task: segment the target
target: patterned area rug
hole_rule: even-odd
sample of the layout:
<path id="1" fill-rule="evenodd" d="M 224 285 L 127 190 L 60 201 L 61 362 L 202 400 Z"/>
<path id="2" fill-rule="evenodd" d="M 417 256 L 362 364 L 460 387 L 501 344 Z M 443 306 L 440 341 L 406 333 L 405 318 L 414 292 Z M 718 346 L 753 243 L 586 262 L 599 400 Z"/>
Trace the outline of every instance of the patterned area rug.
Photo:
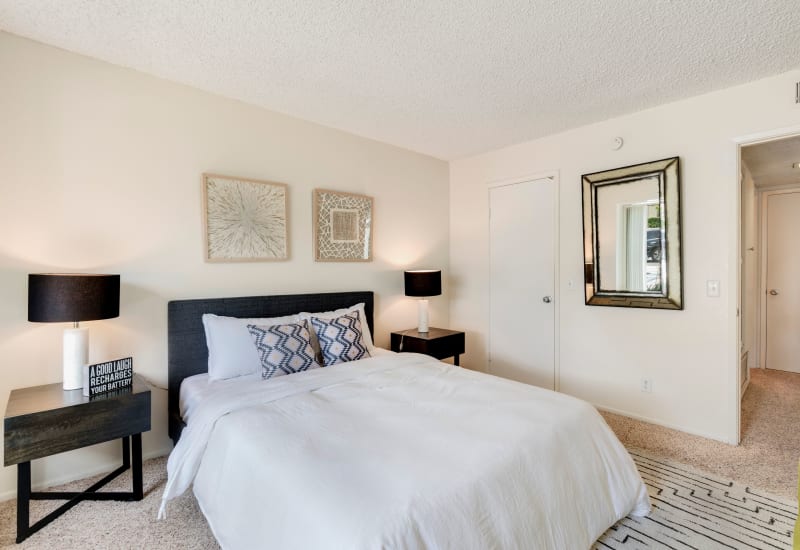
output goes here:
<path id="1" fill-rule="evenodd" d="M 614 549 L 703 550 L 730 549 L 792 549 L 793 530 L 798 511 L 797 504 L 732 481 L 720 479 L 686 466 L 665 460 L 640 450 L 628 448 L 648 488 L 653 509 L 650 515 L 644 518 L 627 517 L 608 530 L 595 544 L 594 550 Z"/>

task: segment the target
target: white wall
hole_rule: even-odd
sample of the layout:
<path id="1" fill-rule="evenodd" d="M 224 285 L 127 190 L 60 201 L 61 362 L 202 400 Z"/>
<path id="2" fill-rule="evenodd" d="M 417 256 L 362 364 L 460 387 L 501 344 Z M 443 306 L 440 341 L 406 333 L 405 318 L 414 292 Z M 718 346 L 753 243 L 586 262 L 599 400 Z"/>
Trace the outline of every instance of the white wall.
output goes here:
<path id="1" fill-rule="evenodd" d="M 448 268 L 448 166 L 442 161 L 267 111 L 5 34 L 0 32 L 0 296 L 0 403 L 5 404 L 10 389 L 60 381 L 61 325 L 27 323 L 27 273 L 62 271 L 111 272 L 122 275 L 121 317 L 90 323 L 92 361 L 133 355 L 135 370 L 161 385 L 167 384 L 166 303 L 171 299 L 317 291 L 372 290 L 376 292 L 376 342 L 387 347 L 389 331 L 416 326 L 416 302 L 403 296 L 402 268 Z M 283 182 L 289 185 L 291 261 L 275 263 L 209 264 L 203 262 L 200 179 L 204 171 Z M 316 187 L 364 193 L 375 197 L 374 261 L 370 263 L 314 263 L 312 253 L 311 190 Z M 118 456 L 117 442 L 34 462 L 34 482 L 74 478 L 109 466 Z M 166 435 L 166 391 L 153 390 L 153 430 L 143 438 L 146 455 L 166 453 L 172 446 Z M 448 326 L 447 295 L 431 299 L 432 324 Z M 5 468 L 0 474 L 0 495 L 7 496 L 15 489 L 15 468 Z"/>
<path id="2" fill-rule="evenodd" d="M 468 332 L 465 366 L 485 370 L 487 358 L 488 280 L 487 183 L 556 170 L 560 176 L 559 350 L 561 390 L 605 408 L 726 441 L 736 440 L 738 342 L 736 312 L 738 297 L 737 282 L 739 193 L 735 138 L 753 133 L 800 124 L 800 106 L 794 105 L 794 83 L 800 79 L 798 71 L 670 104 L 453 162 L 450 167 L 450 201 L 451 324 Z M 684 311 L 667 311 L 585 306 L 582 286 L 581 174 L 674 156 L 682 157 Z M 707 279 L 721 279 L 722 297 L 705 297 Z M 653 378 L 653 394 L 639 392 L 641 377 Z M 622 136 L 626 143 L 620 151 L 612 151 L 612 138 Z M 532 334 L 530 341 L 520 342 L 520 353 L 537 342 Z"/>

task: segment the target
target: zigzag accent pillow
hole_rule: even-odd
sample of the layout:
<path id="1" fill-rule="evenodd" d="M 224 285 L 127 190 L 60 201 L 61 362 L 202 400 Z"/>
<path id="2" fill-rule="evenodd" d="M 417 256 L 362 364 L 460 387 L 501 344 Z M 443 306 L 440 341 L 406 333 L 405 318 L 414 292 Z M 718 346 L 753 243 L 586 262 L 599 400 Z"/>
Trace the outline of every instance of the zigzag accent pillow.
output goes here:
<path id="1" fill-rule="evenodd" d="M 370 354 L 364 342 L 360 319 L 357 311 L 332 319 L 322 319 L 311 316 L 311 322 L 319 342 L 323 365 L 327 367 L 338 363 L 352 361 L 364 358 L 369 358 Z"/>
<path id="2" fill-rule="evenodd" d="M 262 368 L 262 379 L 285 375 L 320 367 L 315 357 L 307 325 L 305 321 L 301 324 L 288 324 L 268 326 L 247 325 L 259 355 Z"/>

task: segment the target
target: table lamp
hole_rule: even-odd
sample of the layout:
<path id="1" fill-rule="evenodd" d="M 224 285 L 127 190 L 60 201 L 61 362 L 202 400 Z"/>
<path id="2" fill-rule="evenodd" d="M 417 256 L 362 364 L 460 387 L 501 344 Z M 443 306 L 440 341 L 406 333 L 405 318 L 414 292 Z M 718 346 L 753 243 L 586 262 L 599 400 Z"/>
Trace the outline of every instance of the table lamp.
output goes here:
<path id="1" fill-rule="evenodd" d="M 63 343 L 63 390 L 81 389 L 83 385 L 83 368 L 88 362 L 88 329 L 79 327 L 79 322 L 114 318 L 119 316 L 120 275 L 96 274 L 29 274 L 28 287 L 28 322 L 73 322 L 73 327 L 64 330 Z"/>
<path id="2" fill-rule="evenodd" d="M 428 303 L 427 297 L 436 296 L 441 295 L 441 270 L 408 270 L 404 272 L 405 290 L 405 296 L 422 298 L 418 301 L 418 332 L 423 333 L 427 333 L 429 329 L 428 322 L 429 318 Z"/>

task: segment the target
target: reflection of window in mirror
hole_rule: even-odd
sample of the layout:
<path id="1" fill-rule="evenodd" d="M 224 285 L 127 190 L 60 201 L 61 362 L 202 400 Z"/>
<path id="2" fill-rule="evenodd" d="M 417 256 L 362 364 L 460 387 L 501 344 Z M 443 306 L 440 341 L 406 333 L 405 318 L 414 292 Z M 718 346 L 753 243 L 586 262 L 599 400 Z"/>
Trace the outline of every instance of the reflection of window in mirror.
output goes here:
<path id="1" fill-rule="evenodd" d="M 652 230 L 649 225 L 654 218 L 650 215 L 654 209 L 658 209 L 658 202 L 649 201 L 641 203 L 621 205 L 618 218 L 619 233 L 620 237 L 617 242 L 616 258 L 617 262 L 616 277 L 616 289 L 634 292 L 661 291 L 661 240 L 660 219 L 654 219 L 660 223 Z"/>
<path id="2" fill-rule="evenodd" d="M 663 234 L 658 176 L 635 181 L 597 187 L 597 222 L 599 270 L 599 287 L 601 291 L 658 292 L 662 291 L 662 276 Z"/>
<path id="3" fill-rule="evenodd" d="M 663 256 L 663 227 L 661 215 L 661 207 L 659 203 L 649 203 L 647 210 L 647 220 L 645 235 L 645 290 L 662 292 L 662 265 L 661 261 Z"/>

